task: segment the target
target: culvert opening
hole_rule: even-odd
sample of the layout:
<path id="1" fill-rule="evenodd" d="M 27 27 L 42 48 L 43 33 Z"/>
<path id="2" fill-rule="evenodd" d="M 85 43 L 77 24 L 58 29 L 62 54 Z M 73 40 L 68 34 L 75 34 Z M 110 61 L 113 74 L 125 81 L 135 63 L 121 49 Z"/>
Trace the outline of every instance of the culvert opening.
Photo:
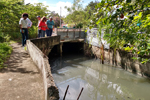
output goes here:
<path id="1" fill-rule="evenodd" d="M 83 46 L 84 48 L 84 43 L 78 42 L 65 42 L 67 43 L 63 43 L 62 50 L 62 56 L 65 55 L 76 54 L 80 55 L 78 54 L 83 55 L 84 51 Z M 55 45 L 52 49 L 48 56 L 49 58 L 49 60 L 59 57 L 60 57 L 59 45 Z"/>

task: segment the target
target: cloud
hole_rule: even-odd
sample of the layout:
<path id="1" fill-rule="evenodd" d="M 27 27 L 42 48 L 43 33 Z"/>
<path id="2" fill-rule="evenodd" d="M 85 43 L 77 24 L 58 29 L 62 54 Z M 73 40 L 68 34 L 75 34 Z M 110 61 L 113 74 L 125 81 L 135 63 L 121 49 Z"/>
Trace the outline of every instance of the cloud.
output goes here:
<path id="1" fill-rule="evenodd" d="M 61 8 L 61 16 L 66 16 L 70 13 L 66 10 L 68 9 L 65 9 L 65 6 L 70 7 L 72 6 L 72 3 L 70 2 L 65 2 L 59 1 L 59 2 L 55 4 L 47 3 L 47 1 L 44 1 L 40 3 L 44 3 L 42 4 L 49 6 L 48 9 L 51 11 L 55 11 L 56 14 L 57 12 L 60 16 L 60 6 Z M 25 4 L 29 3 L 34 4 L 35 3 L 39 3 L 39 0 L 31 0 L 33 1 L 29 0 L 25 0 Z"/>
<path id="2" fill-rule="evenodd" d="M 69 14 L 67 10 L 66 8 L 65 10 L 65 6 L 70 7 L 72 6 L 72 3 L 70 2 L 63 2 L 59 1 L 57 4 L 53 4 L 47 5 L 50 7 L 48 8 L 50 11 L 54 11 L 60 15 L 60 9 L 61 9 L 61 16 L 65 16 Z M 61 8 L 60 8 L 60 7 L 61 7 Z"/>

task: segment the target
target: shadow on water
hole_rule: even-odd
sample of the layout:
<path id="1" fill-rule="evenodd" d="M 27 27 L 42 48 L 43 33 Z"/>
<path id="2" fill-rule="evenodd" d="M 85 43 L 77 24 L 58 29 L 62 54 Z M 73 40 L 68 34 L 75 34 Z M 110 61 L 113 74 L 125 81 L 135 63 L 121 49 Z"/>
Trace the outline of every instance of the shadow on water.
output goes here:
<path id="1" fill-rule="evenodd" d="M 64 43 L 62 49 L 63 53 L 61 54 L 64 56 L 60 57 L 57 51 L 57 46 L 54 46 L 49 55 L 48 54 L 49 60 L 49 62 L 51 66 L 51 69 L 52 73 L 57 73 L 57 69 L 58 70 L 62 68 L 67 66 L 71 66 L 75 68 L 77 66 L 74 66 L 70 63 L 66 63 L 62 61 L 64 60 L 61 60 L 66 58 L 71 60 L 76 59 L 78 63 L 80 60 L 81 59 L 83 59 L 79 57 L 83 56 L 81 57 L 85 56 L 83 54 L 83 43 Z"/>

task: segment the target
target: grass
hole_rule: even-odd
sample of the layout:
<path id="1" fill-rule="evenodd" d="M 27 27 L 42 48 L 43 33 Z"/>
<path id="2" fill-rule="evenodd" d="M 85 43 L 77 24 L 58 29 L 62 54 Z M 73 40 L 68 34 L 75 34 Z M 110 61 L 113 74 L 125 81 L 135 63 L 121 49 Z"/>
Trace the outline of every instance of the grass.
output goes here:
<path id="1" fill-rule="evenodd" d="M 27 47 L 24 47 L 24 50 L 27 51 Z"/>
<path id="2" fill-rule="evenodd" d="M 4 43 L 0 43 L 0 69 L 4 68 L 5 66 L 4 67 L 4 62 L 5 62 L 7 58 L 9 58 L 12 51 L 12 46 L 11 48 L 10 43 L 6 42 L 2 42 Z"/>

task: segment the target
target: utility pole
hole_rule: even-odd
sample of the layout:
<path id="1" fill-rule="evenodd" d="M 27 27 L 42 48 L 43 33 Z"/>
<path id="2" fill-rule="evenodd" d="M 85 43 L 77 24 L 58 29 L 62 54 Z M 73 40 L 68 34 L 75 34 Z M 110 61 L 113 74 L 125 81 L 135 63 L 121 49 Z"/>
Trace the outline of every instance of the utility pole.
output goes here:
<path id="1" fill-rule="evenodd" d="M 61 6 L 60 8 L 60 29 L 61 27 Z"/>

